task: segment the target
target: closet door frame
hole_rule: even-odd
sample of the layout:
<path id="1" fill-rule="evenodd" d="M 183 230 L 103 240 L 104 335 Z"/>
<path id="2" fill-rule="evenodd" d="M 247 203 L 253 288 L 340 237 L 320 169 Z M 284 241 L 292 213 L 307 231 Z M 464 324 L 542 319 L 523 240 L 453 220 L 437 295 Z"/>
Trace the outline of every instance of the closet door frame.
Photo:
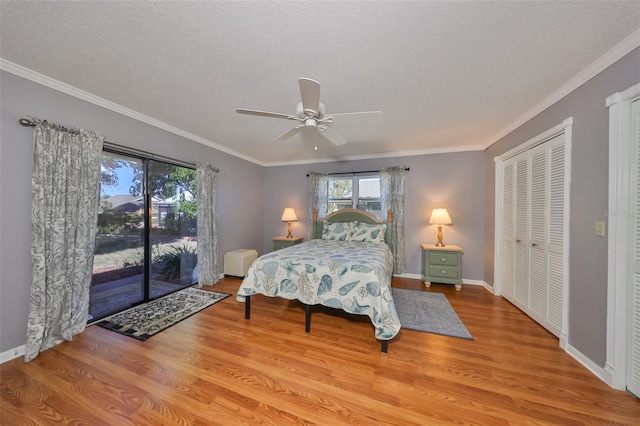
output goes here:
<path id="1" fill-rule="evenodd" d="M 501 277 L 503 255 L 502 251 L 503 203 L 503 193 L 504 165 L 505 161 L 559 135 L 564 135 L 565 164 L 564 173 L 564 204 L 565 212 L 563 224 L 563 281 L 562 328 L 559 338 L 559 346 L 566 351 L 568 346 L 568 337 L 569 275 L 569 226 L 571 159 L 571 149 L 573 117 L 569 117 L 559 124 L 502 154 L 494 158 L 495 166 L 495 206 L 494 249 L 494 295 L 502 296 L 502 275 Z"/>
<path id="2" fill-rule="evenodd" d="M 608 237 L 607 309 L 607 338 L 606 359 L 604 369 L 604 381 L 615 389 L 625 390 L 627 386 L 627 375 L 629 352 L 628 342 L 630 330 L 628 326 L 629 321 L 630 291 L 632 260 L 630 254 L 632 246 L 633 217 L 631 213 L 632 191 L 629 182 L 632 164 L 631 104 L 640 98 L 640 82 L 624 91 L 615 93 L 606 99 L 606 105 L 609 109 L 609 190 L 607 215 Z"/>

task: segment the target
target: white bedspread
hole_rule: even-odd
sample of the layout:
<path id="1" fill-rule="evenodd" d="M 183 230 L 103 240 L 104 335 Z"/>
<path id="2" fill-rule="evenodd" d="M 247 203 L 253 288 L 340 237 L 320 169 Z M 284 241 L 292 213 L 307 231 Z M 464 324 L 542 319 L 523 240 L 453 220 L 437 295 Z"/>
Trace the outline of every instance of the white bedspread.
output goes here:
<path id="1" fill-rule="evenodd" d="M 296 299 L 308 305 L 320 304 L 329 307 L 341 309 L 349 313 L 369 316 L 375 329 L 375 337 L 380 340 L 390 340 L 400 331 L 400 322 L 396 312 L 391 290 L 391 279 L 393 264 L 392 253 L 386 244 L 382 243 L 331 241 L 316 239 L 266 254 L 258 258 L 250 267 L 237 293 L 237 299 L 244 302 L 244 296 L 257 294 L 288 299 Z"/>

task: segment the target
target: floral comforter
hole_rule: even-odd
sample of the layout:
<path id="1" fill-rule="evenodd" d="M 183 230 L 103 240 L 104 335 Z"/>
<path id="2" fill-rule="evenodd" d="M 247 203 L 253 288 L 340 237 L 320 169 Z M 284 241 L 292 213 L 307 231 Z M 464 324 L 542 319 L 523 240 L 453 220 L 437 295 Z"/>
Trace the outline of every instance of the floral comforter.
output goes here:
<path id="1" fill-rule="evenodd" d="M 349 313 L 369 316 L 375 329 L 375 337 L 379 340 L 390 340 L 400 331 L 400 322 L 396 312 L 391 289 L 391 279 L 393 263 L 391 251 L 385 243 L 332 241 L 315 239 L 260 256 L 250 267 L 237 293 L 237 300 L 244 301 L 244 296 L 257 294 L 288 299 L 296 299 L 308 305 L 320 304 L 328 307 L 341 309 Z"/>

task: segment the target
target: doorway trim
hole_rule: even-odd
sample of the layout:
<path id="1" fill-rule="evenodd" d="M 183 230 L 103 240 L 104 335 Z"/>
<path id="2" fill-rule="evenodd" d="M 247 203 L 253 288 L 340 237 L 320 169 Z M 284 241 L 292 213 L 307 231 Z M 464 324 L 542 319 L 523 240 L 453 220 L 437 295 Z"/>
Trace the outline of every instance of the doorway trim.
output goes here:
<path id="1" fill-rule="evenodd" d="M 627 178 L 631 170 L 631 160 L 630 156 L 632 139 L 631 130 L 631 103 L 640 98 L 640 82 L 630 88 L 607 97 L 606 105 L 609 110 L 609 173 L 607 223 L 608 228 L 607 299 L 607 338 L 606 357 L 604 369 L 604 381 L 615 389 L 625 390 L 627 385 L 628 333 L 628 308 L 629 304 L 627 296 L 629 289 L 631 262 L 629 250 L 631 242 L 632 219 L 631 198 L 631 189 Z"/>

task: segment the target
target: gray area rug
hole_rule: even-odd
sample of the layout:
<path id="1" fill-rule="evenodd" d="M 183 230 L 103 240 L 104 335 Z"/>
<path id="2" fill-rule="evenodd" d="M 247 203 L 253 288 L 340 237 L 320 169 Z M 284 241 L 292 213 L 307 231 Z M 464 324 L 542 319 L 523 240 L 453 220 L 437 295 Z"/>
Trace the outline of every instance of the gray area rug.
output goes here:
<path id="1" fill-rule="evenodd" d="M 229 296 L 229 294 L 216 292 L 194 288 L 187 288 L 144 304 L 139 305 L 127 310 L 108 317 L 96 324 L 107 329 L 141 340 L 145 340 L 153 335 L 218 302 Z"/>
<path id="2" fill-rule="evenodd" d="M 453 309 L 446 298 L 443 293 L 436 293 L 424 291 L 396 288 L 392 288 L 395 306 L 402 328 L 448 336 L 469 339 L 473 338 Z"/>

